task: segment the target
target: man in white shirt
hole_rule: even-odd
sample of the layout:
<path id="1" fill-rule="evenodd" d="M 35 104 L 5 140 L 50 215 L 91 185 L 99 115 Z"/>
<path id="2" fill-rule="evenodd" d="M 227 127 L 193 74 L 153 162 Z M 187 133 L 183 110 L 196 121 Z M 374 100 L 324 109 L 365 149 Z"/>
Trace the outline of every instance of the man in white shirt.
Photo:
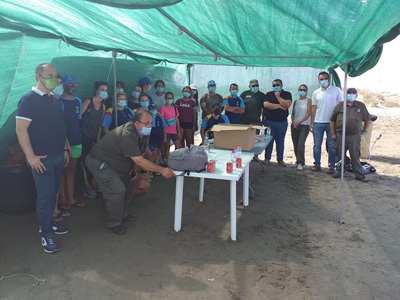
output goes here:
<path id="1" fill-rule="evenodd" d="M 326 132 L 329 156 L 328 159 L 329 167 L 328 174 L 334 174 L 335 170 L 336 157 L 335 154 L 335 143 L 331 136 L 330 127 L 330 120 L 334 107 L 343 100 L 342 92 L 339 88 L 330 85 L 330 75 L 324 71 L 319 73 L 318 78 L 321 87 L 319 89 L 315 90 L 312 96 L 312 108 L 310 130 L 313 134 L 314 138 L 314 146 L 313 150 L 314 160 L 314 164 L 312 171 L 316 172 L 321 171 L 321 147 L 323 140 L 324 132 Z"/>

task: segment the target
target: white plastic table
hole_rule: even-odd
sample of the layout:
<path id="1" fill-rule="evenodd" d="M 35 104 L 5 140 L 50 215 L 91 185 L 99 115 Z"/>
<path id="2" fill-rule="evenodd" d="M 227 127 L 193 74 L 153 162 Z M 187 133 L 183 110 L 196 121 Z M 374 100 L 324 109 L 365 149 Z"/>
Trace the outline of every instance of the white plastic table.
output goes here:
<path id="1" fill-rule="evenodd" d="M 175 207 L 174 228 L 175 232 L 181 231 L 183 198 L 184 177 L 191 177 L 200 178 L 199 197 L 199 201 L 202 202 L 204 193 L 204 182 L 206 178 L 211 179 L 226 180 L 230 182 L 230 208 L 231 230 L 231 238 L 234 242 L 236 239 L 236 183 L 244 174 L 243 187 L 243 206 L 249 206 L 249 165 L 254 155 L 253 153 L 243 152 L 242 155 L 242 168 L 233 167 L 233 173 L 229 174 L 226 171 L 226 163 L 230 161 L 231 151 L 219 149 L 212 149 L 208 154 L 208 160 L 216 160 L 216 169 L 213 174 L 205 171 L 199 173 L 195 172 L 190 172 L 190 176 L 186 174 L 183 176 L 181 171 L 175 171 L 176 177 Z"/>

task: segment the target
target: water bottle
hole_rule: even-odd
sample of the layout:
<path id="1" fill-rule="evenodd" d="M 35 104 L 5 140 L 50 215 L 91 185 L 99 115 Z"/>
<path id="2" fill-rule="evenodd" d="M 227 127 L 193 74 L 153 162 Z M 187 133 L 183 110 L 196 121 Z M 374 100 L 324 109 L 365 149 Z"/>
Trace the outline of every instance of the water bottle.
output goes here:
<path id="1" fill-rule="evenodd" d="M 208 153 L 209 147 L 209 139 L 207 131 L 205 134 L 204 141 L 204 149 L 206 153 Z"/>
<path id="2" fill-rule="evenodd" d="M 271 128 L 269 127 L 267 127 L 267 137 L 270 137 L 271 135 Z"/>
<path id="3" fill-rule="evenodd" d="M 240 144 L 238 144 L 236 152 L 237 154 L 236 153 L 237 158 L 241 157 L 242 153 L 242 149 Z"/>
<path id="4" fill-rule="evenodd" d="M 236 168 L 242 168 L 242 150 L 240 144 L 237 146 L 236 157 Z"/>
<path id="5" fill-rule="evenodd" d="M 231 154 L 231 161 L 233 164 L 234 166 L 236 163 L 236 153 L 234 149 Z"/>

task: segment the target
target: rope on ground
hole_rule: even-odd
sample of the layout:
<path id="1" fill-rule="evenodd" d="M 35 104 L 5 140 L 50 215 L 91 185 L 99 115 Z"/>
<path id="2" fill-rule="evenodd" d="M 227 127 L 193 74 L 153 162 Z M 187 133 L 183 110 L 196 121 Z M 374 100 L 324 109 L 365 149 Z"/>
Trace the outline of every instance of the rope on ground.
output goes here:
<path id="1" fill-rule="evenodd" d="M 42 279 L 40 279 L 33 275 L 29 274 L 14 274 L 12 275 L 6 276 L 2 276 L 0 277 L 0 281 L 4 279 L 6 279 L 18 276 L 29 276 L 37 280 L 37 282 L 31 286 L 41 286 L 45 284 L 46 282 L 46 278 Z"/>

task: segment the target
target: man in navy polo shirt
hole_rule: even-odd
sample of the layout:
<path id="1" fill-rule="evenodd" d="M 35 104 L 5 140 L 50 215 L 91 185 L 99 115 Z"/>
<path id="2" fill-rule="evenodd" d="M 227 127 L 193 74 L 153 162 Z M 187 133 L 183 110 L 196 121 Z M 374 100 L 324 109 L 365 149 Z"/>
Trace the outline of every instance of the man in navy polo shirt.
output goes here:
<path id="1" fill-rule="evenodd" d="M 240 124 L 241 116 L 245 111 L 245 105 L 243 99 L 239 96 L 237 96 L 238 92 L 238 86 L 236 83 L 232 83 L 229 90 L 230 92 L 230 96 L 225 97 L 223 102 L 223 106 L 225 109 L 225 114 L 228 118 L 231 124 Z"/>
<path id="2" fill-rule="evenodd" d="M 222 108 L 220 103 L 215 103 L 213 104 L 212 105 L 212 109 L 213 113 L 206 116 L 203 120 L 201 124 L 201 132 L 202 143 L 204 143 L 204 137 L 206 132 L 208 132 L 209 136 L 211 139 L 214 137 L 213 132 L 209 131 L 214 125 L 222 123 L 230 124 L 229 120 L 227 116 L 221 114 Z"/>
<path id="3" fill-rule="evenodd" d="M 40 226 L 39 232 L 41 236 L 42 244 L 45 252 L 50 253 L 58 251 L 57 243 L 54 240 L 54 233 L 61 234 L 67 233 L 68 229 L 60 224 L 53 223 L 53 216 L 56 200 L 56 194 L 59 187 L 63 167 L 67 165 L 69 161 L 69 146 L 66 136 L 66 127 L 64 119 L 63 108 L 61 101 L 56 99 L 51 92 L 57 85 L 57 74 L 55 66 L 49 63 L 45 63 L 37 66 L 35 73 L 37 84 L 31 91 L 22 96 L 18 104 L 16 119 L 16 131 L 20 145 L 26 156 L 28 164 L 31 168 L 37 192 L 37 199 L 36 208 Z"/>

